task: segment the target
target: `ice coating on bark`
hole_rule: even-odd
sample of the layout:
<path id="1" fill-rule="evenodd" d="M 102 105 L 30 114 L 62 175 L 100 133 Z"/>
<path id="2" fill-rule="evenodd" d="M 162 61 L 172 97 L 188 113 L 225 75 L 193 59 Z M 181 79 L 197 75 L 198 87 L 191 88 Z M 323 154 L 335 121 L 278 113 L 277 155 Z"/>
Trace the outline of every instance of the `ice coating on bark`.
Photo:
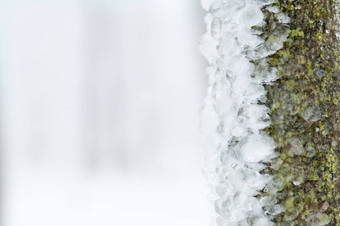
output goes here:
<path id="1" fill-rule="evenodd" d="M 202 112 L 202 128 L 208 151 L 207 162 L 204 172 L 213 191 L 211 199 L 214 203 L 216 215 L 212 223 L 215 226 L 252 225 L 264 226 L 273 224 L 267 216 L 263 207 L 275 213 L 283 212 L 282 207 L 276 204 L 275 200 L 262 200 L 256 197 L 262 189 L 277 186 L 271 176 L 259 173 L 266 167 L 264 163 L 275 157 L 274 144 L 273 140 L 261 131 L 270 124 L 269 109 L 262 104 L 266 99 L 266 92 L 262 84 L 269 84 L 278 78 L 276 69 L 270 67 L 265 58 L 280 49 L 287 35 L 284 31 L 265 41 L 258 36 L 252 27 L 264 25 L 264 16 L 261 9 L 268 6 L 268 10 L 277 12 L 277 8 L 269 5 L 275 1 L 267 0 L 202 0 L 202 6 L 209 11 L 205 19 L 207 26 L 207 33 L 201 38 L 200 48 L 210 65 L 206 70 L 209 77 L 209 85 Z M 286 16 L 281 15 L 283 21 L 290 21 Z M 309 111 L 306 117 L 311 117 Z"/>

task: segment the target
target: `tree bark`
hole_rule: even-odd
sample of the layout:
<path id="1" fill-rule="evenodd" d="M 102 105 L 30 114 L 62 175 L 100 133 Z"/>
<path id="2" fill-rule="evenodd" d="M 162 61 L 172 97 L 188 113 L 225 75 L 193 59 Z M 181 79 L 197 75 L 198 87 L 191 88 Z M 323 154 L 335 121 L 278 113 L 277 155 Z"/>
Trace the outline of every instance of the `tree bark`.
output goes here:
<path id="1" fill-rule="evenodd" d="M 268 10 L 268 6 L 263 9 L 266 25 L 257 29 L 261 31 L 260 36 L 266 40 L 275 39 L 276 33 L 286 31 L 288 35 L 282 48 L 274 54 L 267 57 L 266 59 L 270 66 L 277 68 L 280 78 L 270 85 L 266 85 L 267 99 L 263 104 L 270 108 L 271 125 L 264 130 L 274 139 L 278 155 L 262 173 L 268 173 L 272 175 L 275 189 L 264 189 L 258 197 L 271 197 L 284 207 L 284 211 L 278 215 L 271 214 L 267 208 L 266 212 L 277 225 L 340 225 L 340 159 L 340 87 L 339 50 L 337 33 L 339 26 L 338 20 L 339 10 L 337 0 L 279 0 L 271 6 L 279 6 L 280 12 L 273 12 Z M 290 19 L 290 23 L 284 24 L 280 22 L 280 14 L 286 14 Z M 255 66 L 260 62 L 254 61 Z"/>

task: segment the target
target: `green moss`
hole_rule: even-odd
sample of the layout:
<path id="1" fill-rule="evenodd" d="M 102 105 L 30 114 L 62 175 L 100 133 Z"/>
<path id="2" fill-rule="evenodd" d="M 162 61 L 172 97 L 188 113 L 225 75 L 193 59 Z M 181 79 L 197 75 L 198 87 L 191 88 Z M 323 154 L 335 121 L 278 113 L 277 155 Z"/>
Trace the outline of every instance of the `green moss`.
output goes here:
<path id="1" fill-rule="evenodd" d="M 265 131 L 275 140 L 278 156 L 269 166 L 268 172 L 274 176 L 272 184 L 276 185 L 274 195 L 273 191 L 263 192 L 260 196 L 275 195 L 279 204 L 285 206 L 285 212 L 276 215 L 270 216 L 277 225 L 340 225 L 340 131 L 340 110 L 339 106 L 340 98 L 340 57 L 338 42 L 336 35 L 339 26 L 337 19 L 338 10 L 336 0 L 316 0 L 312 1 L 294 0 L 279 0 L 273 4 L 280 7 L 280 12 L 288 15 L 291 20 L 290 24 L 280 24 L 273 13 L 264 10 L 267 24 L 262 29 L 261 37 L 268 41 L 279 31 L 286 30 L 288 35 L 282 49 L 270 56 L 267 60 L 271 67 L 276 67 L 281 77 L 271 85 L 265 86 L 268 92 L 266 105 L 270 108 L 271 124 Z"/>

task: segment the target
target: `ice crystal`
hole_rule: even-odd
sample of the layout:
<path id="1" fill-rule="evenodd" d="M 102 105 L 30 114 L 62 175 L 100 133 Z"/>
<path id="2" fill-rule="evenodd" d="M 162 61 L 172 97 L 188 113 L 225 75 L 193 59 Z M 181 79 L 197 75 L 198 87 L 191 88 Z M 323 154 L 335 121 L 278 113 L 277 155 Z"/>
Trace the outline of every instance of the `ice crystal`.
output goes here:
<path id="1" fill-rule="evenodd" d="M 264 41 L 254 29 L 254 25 L 260 27 L 265 24 L 262 9 L 267 6 L 268 11 L 277 12 L 277 8 L 271 5 L 274 0 L 202 0 L 202 6 L 209 11 L 205 19 L 207 26 L 207 33 L 202 37 L 200 45 L 201 52 L 207 59 L 210 65 L 207 71 L 209 78 L 209 85 L 202 112 L 202 129 L 209 152 L 204 172 L 213 190 L 212 200 L 217 214 L 212 225 L 217 226 L 250 225 L 264 226 L 273 224 L 267 216 L 267 213 L 274 215 L 283 212 L 283 207 L 277 204 L 276 199 L 269 197 L 261 199 L 256 197 L 262 189 L 268 189 L 274 192 L 279 191 L 284 183 L 284 178 L 276 178 L 259 172 L 266 168 L 265 164 L 271 161 L 276 155 L 274 149 L 274 141 L 261 130 L 270 125 L 269 109 L 260 103 L 266 101 L 266 92 L 263 85 L 269 84 L 278 78 L 277 70 L 270 67 L 265 57 L 274 53 L 281 48 L 287 35 L 285 31 L 275 33 Z M 298 155 L 302 152 L 300 140 L 292 144 L 292 154 Z M 282 14 L 277 17 L 283 23 L 289 22 L 289 18 Z M 282 163 L 278 161 L 271 165 L 277 169 Z M 298 176 L 295 183 L 299 183 Z"/>

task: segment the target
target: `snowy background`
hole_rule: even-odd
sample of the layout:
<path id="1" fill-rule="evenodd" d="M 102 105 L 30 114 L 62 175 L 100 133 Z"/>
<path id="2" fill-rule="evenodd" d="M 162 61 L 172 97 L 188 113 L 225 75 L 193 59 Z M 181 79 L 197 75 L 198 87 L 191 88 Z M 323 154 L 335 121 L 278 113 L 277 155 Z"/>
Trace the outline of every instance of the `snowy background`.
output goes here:
<path id="1" fill-rule="evenodd" d="M 193 0 L 0 0 L 0 115 L 1 133 L 0 137 L 1 157 L 1 220 L 2 226 L 147 226 L 208 226 L 210 206 L 206 198 L 208 191 L 202 172 L 204 155 L 199 135 L 199 108 L 205 94 L 206 78 L 204 71 L 206 63 L 197 50 L 199 38 L 204 33 L 203 12 L 198 1 Z"/>

